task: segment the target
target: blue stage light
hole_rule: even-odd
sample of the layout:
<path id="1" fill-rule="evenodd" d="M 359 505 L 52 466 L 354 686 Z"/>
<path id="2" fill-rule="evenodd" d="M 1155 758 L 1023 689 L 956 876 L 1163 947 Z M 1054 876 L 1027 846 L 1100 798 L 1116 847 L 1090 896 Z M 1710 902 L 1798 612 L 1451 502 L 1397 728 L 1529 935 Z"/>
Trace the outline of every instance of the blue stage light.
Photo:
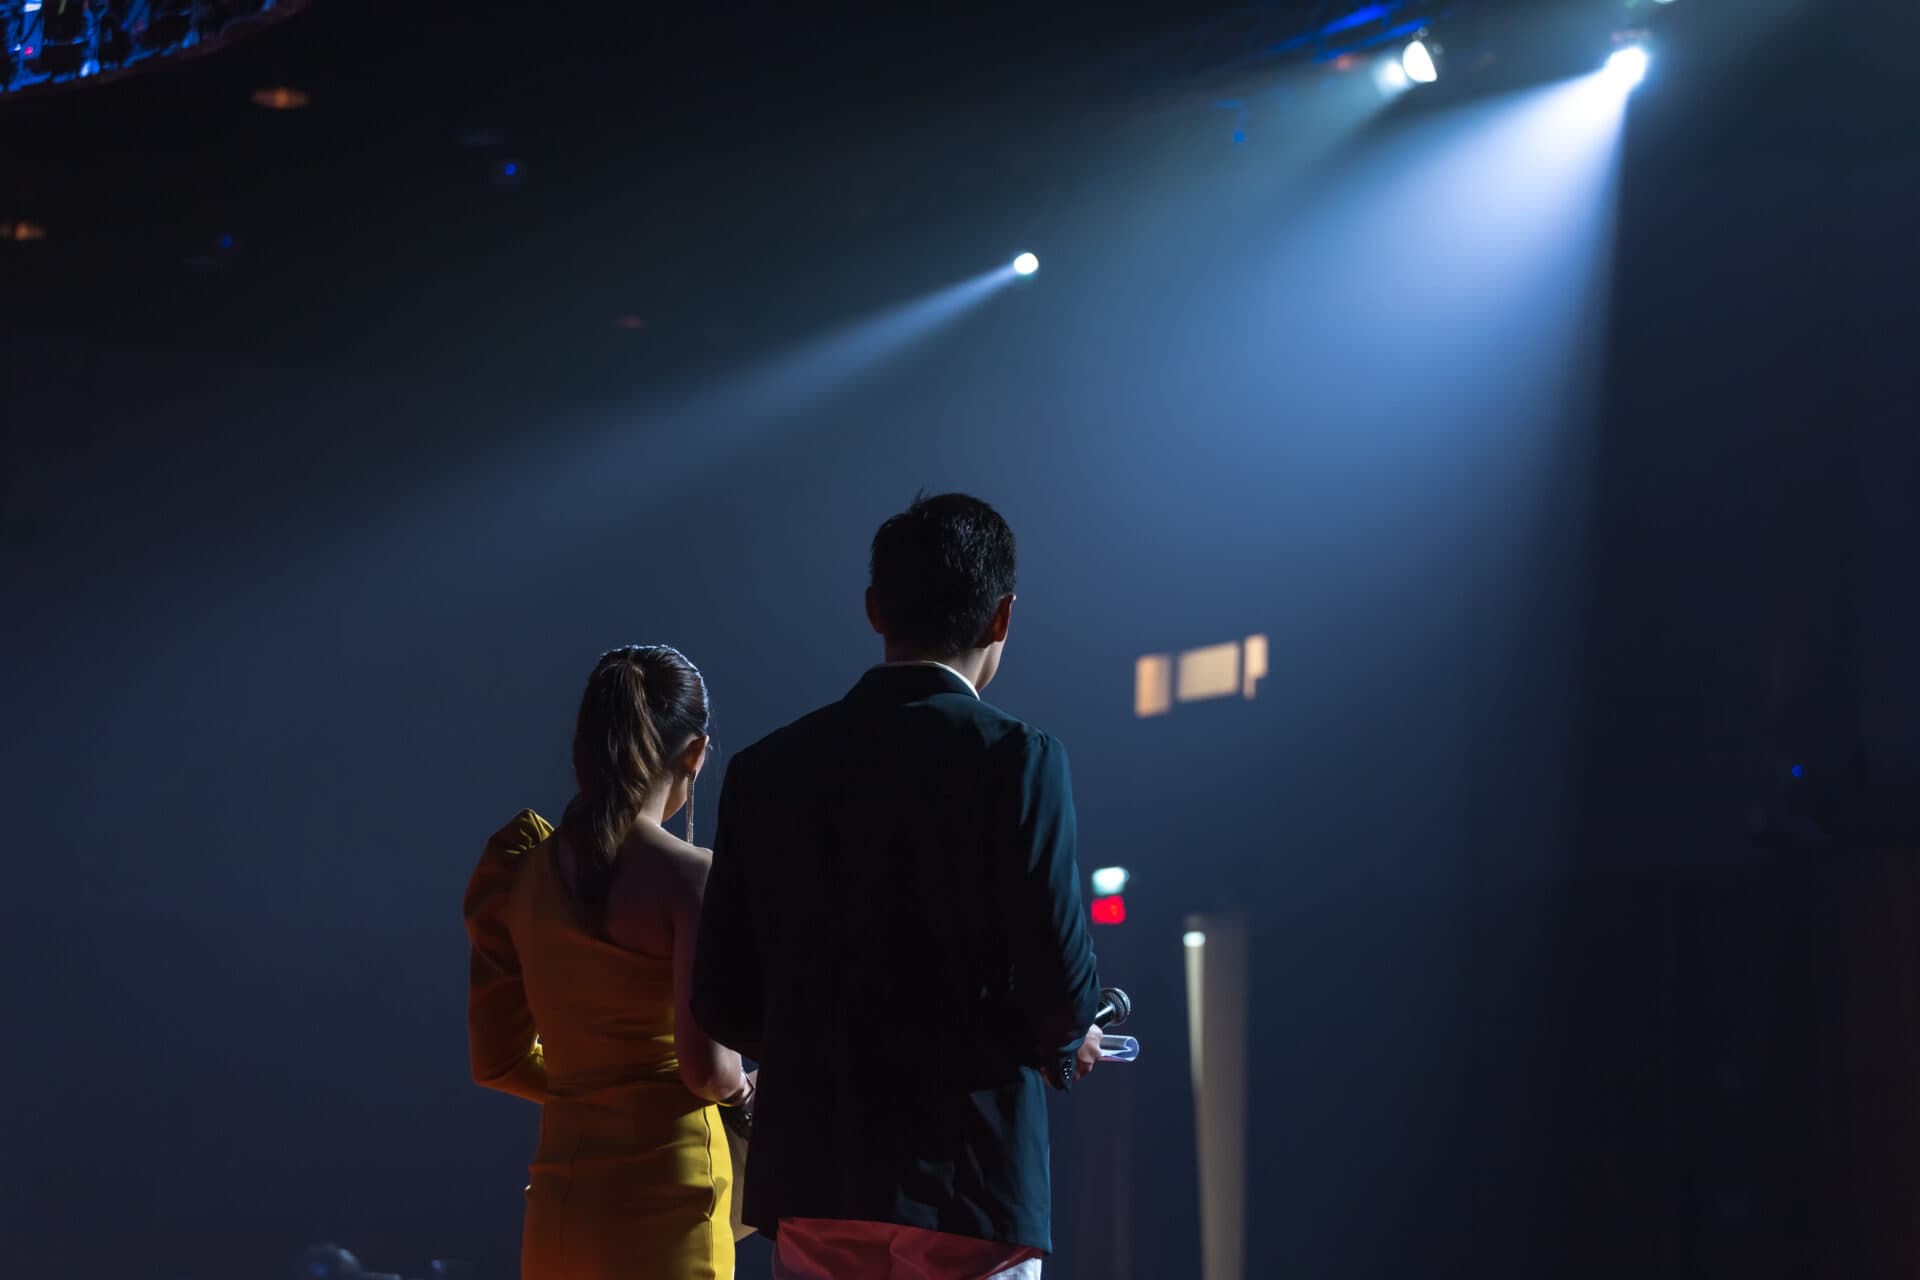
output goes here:
<path id="1" fill-rule="evenodd" d="M 1012 269 L 1016 274 L 1024 277 L 1033 275 L 1039 268 L 1039 261 L 1036 255 L 1030 252 L 1024 252 L 1015 257 L 1012 263 Z"/>

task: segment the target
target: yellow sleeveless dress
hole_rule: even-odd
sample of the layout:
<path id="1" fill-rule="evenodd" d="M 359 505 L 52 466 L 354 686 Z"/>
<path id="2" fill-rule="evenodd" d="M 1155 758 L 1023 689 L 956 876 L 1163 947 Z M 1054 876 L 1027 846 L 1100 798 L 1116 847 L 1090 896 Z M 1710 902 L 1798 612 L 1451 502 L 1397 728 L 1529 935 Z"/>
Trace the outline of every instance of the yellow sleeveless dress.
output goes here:
<path id="1" fill-rule="evenodd" d="M 541 1102 L 540 1139 L 530 1171 L 522 1251 L 522 1280 L 729 1280 L 734 1271 L 730 1152 L 717 1108 L 688 1093 L 677 1076 L 671 961 L 622 949 L 582 928 L 560 873 L 552 829 L 539 815 L 525 810 L 490 840 L 467 893 L 466 917 L 473 946 L 469 996 L 469 1043 L 477 1081 Z"/>

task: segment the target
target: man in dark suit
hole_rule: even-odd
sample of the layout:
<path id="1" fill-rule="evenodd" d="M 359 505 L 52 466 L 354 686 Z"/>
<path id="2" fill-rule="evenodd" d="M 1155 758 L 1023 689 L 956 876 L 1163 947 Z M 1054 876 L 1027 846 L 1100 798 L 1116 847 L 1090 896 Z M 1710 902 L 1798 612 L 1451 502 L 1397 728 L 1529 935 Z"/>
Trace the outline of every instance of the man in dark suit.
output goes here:
<path id="1" fill-rule="evenodd" d="M 727 772 L 698 939 L 692 1012 L 708 1034 L 761 1063 L 745 1183 L 744 1221 L 776 1237 L 774 1276 L 803 1280 L 911 1274 L 937 1280 L 1035 1276 L 1051 1243 L 1047 1087 L 1068 1088 L 1098 1061 L 1098 981 L 1075 862 L 1075 819 L 1065 752 L 1057 741 L 979 699 L 1000 665 L 1014 599 L 1014 535 L 996 511 L 974 498 L 926 497 L 882 525 L 873 542 L 867 612 L 886 654 L 847 696 L 738 753 Z"/>

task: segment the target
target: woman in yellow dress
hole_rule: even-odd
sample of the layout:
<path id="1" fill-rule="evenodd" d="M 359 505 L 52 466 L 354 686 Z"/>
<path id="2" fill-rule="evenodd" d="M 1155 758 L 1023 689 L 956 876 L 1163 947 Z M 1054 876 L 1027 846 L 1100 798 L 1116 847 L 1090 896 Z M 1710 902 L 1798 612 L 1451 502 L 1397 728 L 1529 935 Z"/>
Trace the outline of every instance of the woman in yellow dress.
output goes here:
<path id="1" fill-rule="evenodd" d="M 523 811 L 488 841 L 465 898 L 471 953 L 469 1036 L 474 1079 L 541 1104 L 540 1144 L 530 1170 L 522 1250 L 523 1280 L 727 1280 L 733 1273 L 732 1170 L 719 1106 L 750 1106 L 754 1087 L 738 1056 L 704 1036 L 689 1013 L 695 933 L 711 854 L 668 834 L 661 824 L 690 802 L 709 742 L 705 683 L 691 663 L 671 647 L 649 646 L 615 649 L 599 659 L 581 701 L 572 752 L 577 789 L 556 831 L 532 811 Z"/>

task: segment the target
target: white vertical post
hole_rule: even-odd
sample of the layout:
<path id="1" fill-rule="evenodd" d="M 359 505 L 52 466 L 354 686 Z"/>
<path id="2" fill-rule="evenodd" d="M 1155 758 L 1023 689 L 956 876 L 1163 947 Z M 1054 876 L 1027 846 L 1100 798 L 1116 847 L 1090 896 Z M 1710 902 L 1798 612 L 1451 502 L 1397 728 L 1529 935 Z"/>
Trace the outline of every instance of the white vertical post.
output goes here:
<path id="1" fill-rule="evenodd" d="M 1192 1088 L 1194 1098 L 1199 1181 L 1203 1280 L 1245 1280 L 1245 1173 L 1248 943 L 1245 921 L 1240 916 L 1189 916 L 1184 937 Z"/>

